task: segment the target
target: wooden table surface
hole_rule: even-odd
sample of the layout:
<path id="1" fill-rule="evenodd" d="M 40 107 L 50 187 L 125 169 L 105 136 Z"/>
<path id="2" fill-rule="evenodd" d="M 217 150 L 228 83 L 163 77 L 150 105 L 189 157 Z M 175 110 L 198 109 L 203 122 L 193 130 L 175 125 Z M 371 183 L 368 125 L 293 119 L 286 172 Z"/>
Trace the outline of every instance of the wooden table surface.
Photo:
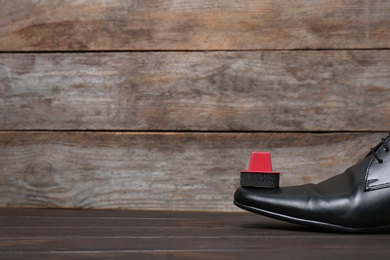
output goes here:
<path id="1" fill-rule="evenodd" d="M 390 234 L 361 234 L 357 235 L 330 233 L 266 218 L 251 213 L 171 211 L 125 211 L 41 209 L 0 208 L 0 259 L 7 259 L 148 259 L 287 259 L 357 259 L 370 257 L 387 259 L 390 255 Z"/>

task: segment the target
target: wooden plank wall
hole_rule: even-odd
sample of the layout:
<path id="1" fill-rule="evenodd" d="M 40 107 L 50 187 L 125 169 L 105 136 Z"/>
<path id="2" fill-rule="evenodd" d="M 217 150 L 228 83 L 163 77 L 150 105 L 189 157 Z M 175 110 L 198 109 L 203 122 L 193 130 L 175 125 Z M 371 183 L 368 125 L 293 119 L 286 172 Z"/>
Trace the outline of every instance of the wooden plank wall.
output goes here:
<path id="1" fill-rule="evenodd" d="M 239 185 L 239 171 L 247 167 L 251 150 L 271 151 L 275 170 L 282 172 L 282 186 L 321 181 L 339 173 L 363 157 L 390 129 L 390 92 L 390 1 L 337 0 L 325 1 L 189 0 L 144 0 L 42 1 L 0 0 L 0 206 L 21 207 L 97 208 L 233 211 L 232 199 L 235 188 Z"/>

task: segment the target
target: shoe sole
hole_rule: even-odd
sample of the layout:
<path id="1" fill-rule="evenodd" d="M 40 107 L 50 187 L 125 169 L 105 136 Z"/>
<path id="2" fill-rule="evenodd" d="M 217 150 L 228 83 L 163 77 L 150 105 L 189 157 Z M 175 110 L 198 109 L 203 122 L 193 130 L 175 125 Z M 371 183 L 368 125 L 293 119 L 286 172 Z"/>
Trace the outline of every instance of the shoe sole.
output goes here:
<path id="1" fill-rule="evenodd" d="M 386 232 L 386 233 L 390 231 L 390 226 L 371 227 L 367 228 L 354 228 L 337 225 L 324 222 L 310 220 L 293 217 L 265 210 L 242 204 L 234 200 L 235 205 L 240 208 L 257 214 L 276 219 L 296 224 L 307 226 L 315 227 L 328 230 L 345 233 L 382 233 Z"/>

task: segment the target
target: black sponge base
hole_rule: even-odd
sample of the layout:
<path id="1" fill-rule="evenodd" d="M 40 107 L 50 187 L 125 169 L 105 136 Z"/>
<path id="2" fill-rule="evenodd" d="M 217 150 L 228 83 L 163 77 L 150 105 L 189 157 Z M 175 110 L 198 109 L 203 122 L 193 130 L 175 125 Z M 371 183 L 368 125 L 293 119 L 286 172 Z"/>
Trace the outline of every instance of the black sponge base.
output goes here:
<path id="1" fill-rule="evenodd" d="M 270 188 L 279 188 L 279 184 L 280 174 L 271 173 L 249 172 L 242 171 L 240 175 L 240 185 L 243 186 L 249 187 Z"/>

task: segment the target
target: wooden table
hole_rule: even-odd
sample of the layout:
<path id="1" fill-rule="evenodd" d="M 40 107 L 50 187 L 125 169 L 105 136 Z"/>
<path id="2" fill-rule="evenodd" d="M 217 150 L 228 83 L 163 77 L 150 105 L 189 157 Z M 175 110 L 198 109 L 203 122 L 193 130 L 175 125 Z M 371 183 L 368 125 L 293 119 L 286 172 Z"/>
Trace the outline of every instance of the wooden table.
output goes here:
<path id="1" fill-rule="evenodd" d="M 1 208 L 0 213 L 0 259 L 81 259 L 195 259 L 274 259 L 333 259 L 388 258 L 390 254 L 390 234 L 371 234 L 357 235 L 328 233 L 323 231 L 282 222 L 247 213 L 220 212 L 134 211 L 79 210 Z"/>

